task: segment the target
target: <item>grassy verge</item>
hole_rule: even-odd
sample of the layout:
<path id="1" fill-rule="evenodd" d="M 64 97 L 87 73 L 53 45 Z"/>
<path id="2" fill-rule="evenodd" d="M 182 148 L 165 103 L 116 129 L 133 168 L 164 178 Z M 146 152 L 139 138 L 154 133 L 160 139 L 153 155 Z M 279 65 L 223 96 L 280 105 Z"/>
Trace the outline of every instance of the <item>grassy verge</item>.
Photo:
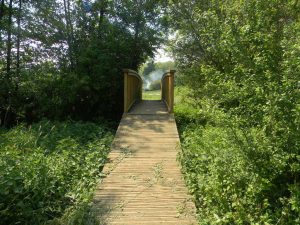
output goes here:
<path id="1" fill-rule="evenodd" d="M 29 127 L 22 125 L 17 126 L 11 129 L 0 129 L 0 224 L 86 224 L 89 205 L 95 186 L 100 175 L 108 153 L 110 144 L 113 136 L 111 130 L 102 124 L 74 122 L 58 122 L 42 121 Z"/>
<path id="2" fill-rule="evenodd" d="M 195 101 L 188 89 L 184 88 L 176 90 L 175 115 L 179 130 L 181 140 L 182 152 L 180 157 L 186 181 L 190 191 L 194 196 L 199 218 L 199 224 L 300 224 L 300 184 L 292 181 L 288 167 L 300 168 L 291 162 L 293 155 L 289 155 L 259 127 L 243 127 L 239 117 L 233 117 L 218 108 L 208 100 L 204 100 L 200 103 Z"/>
<path id="3" fill-rule="evenodd" d="M 143 94 L 143 100 L 160 100 L 161 98 L 161 90 L 155 90 L 153 91 L 144 91 Z"/>

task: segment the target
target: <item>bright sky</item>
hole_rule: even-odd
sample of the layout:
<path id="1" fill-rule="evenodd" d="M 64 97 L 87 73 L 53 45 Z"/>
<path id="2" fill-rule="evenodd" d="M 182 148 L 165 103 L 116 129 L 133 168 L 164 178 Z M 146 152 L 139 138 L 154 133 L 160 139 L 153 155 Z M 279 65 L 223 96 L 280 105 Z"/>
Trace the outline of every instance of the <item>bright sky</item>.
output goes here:
<path id="1" fill-rule="evenodd" d="M 172 57 L 163 49 L 165 48 L 161 48 L 159 49 L 158 49 L 154 59 L 155 62 L 161 62 L 174 61 Z"/>

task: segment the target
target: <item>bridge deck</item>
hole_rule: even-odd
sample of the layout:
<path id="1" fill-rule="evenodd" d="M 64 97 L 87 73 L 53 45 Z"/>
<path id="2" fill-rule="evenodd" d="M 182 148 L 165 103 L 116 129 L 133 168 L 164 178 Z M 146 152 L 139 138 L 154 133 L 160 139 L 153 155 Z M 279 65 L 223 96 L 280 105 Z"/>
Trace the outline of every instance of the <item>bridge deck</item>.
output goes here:
<path id="1" fill-rule="evenodd" d="M 94 211 L 101 224 L 147 224 L 151 225 L 160 224 L 196 224 L 195 216 L 195 208 L 188 194 L 180 171 L 180 167 L 176 159 L 179 140 L 176 124 L 172 114 L 168 114 L 164 103 L 157 101 L 143 101 L 133 107 L 133 108 L 128 114 L 124 115 L 117 131 L 109 156 L 109 160 L 104 169 L 106 176 L 101 183 L 97 187 L 94 199 Z"/>
<path id="2" fill-rule="evenodd" d="M 142 100 L 144 101 L 137 102 L 128 113 L 128 114 L 135 115 L 133 114 L 140 115 L 151 115 L 164 114 L 168 114 L 168 112 L 165 103 L 159 100 Z"/>

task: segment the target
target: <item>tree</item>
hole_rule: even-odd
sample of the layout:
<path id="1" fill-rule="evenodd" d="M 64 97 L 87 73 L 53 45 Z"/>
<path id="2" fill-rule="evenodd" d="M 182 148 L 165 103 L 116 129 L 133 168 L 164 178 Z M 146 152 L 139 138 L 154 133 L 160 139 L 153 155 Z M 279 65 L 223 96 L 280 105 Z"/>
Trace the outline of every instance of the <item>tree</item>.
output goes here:
<path id="1" fill-rule="evenodd" d="M 2 16 L 4 11 L 7 12 L 0 22 L 5 24 L 2 37 L 6 41 L 0 48 L 0 70 L 4 66 L 3 76 L 11 81 L 11 92 L 0 88 L 0 101 L 1 121 L 9 115 L 15 121 L 19 120 L 34 121 L 42 117 L 55 118 L 62 118 L 71 117 L 75 119 L 89 119 L 101 116 L 113 116 L 117 119 L 122 113 L 123 85 L 121 76 L 123 68 L 137 69 L 147 58 L 152 56 L 155 49 L 163 40 L 165 27 L 162 13 L 165 6 L 159 1 L 148 0 L 138 1 L 101 0 L 96 1 L 54 0 L 22 1 L 10 1 L 11 5 L 5 4 L 0 6 Z M 6 97 L 9 92 L 13 95 L 13 101 L 9 104 Z M 7 110 L 8 104 L 12 110 Z"/>
<path id="2" fill-rule="evenodd" d="M 115 6 L 115 12 L 117 16 L 121 21 L 121 26 L 133 35 L 133 38 L 131 42 L 131 49 L 130 53 L 133 57 L 133 60 L 131 64 L 131 68 L 137 70 L 138 66 L 147 59 L 148 56 L 153 57 L 154 52 L 166 38 L 167 32 L 167 27 L 165 23 L 164 24 L 165 19 L 164 12 L 165 6 L 162 1 L 148 0 L 137 0 L 131 1 L 127 0 L 125 1 L 115 1 L 114 8 Z"/>
<path id="3" fill-rule="evenodd" d="M 156 70 L 156 68 L 153 60 L 146 62 L 142 67 L 140 70 L 140 74 L 144 77 L 145 77 L 151 73 L 152 72 Z"/>
<path id="4" fill-rule="evenodd" d="M 266 221 L 270 223 L 290 224 L 299 222 L 299 206 L 292 203 L 299 200 L 299 167 L 294 166 L 299 163 L 299 112 L 299 92 L 296 86 L 300 76 L 299 63 L 295 58 L 299 53 L 300 38 L 299 23 L 299 1 L 268 0 L 264 1 L 247 0 L 239 1 L 209 1 L 205 0 L 187 1 L 175 1 L 171 3 L 172 28 L 178 32 L 172 43 L 175 59 L 185 84 L 191 89 L 194 100 L 201 111 L 208 108 L 207 113 L 217 111 L 226 116 L 217 118 L 218 122 L 224 127 L 237 127 L 242 134 L 233 138 L 245 159 L 238 163 L 244 163 L 254 177 L 255 191 L 243 192 L 252 188 L 243 178 L 243 174 L 239 174 L 239 184 L 232 183 L 229 189 L 234 191 L 226 195 L 217 203 L 212 199 L 200 199 L 197 203 L 202 218 L 207 218 L 208 223 L 222 222 L 227 223 L 234 223 L 239 220 L 248 223 L 260 223 Z M 213 190 L 220 193 L 227 191 L 222 187 L 225 175 L 232 179 L 233 174 L 220 172 L 218 181 L 214 180 Z M 201 180 L 196 179 L 193 188 L 199 197 L 210 193 L 201 184 Z M 211 171 L 203 172 L 200 176 L 209 177 Z M 235 196 L 239 196 L 238 207 L 235 207 Z M 216 164 L 217 157 L 212 156 L 211 160 Z M 256 215 L 249 218 L 243 215 Z M 242 189 L 239 185 L 246 182 Z M 218 211 L 218 220 L 214 217 Z M 198 160 L 199 165 L 204 161 Z M 213 127 L 219 125 L 211 123 Z"/>

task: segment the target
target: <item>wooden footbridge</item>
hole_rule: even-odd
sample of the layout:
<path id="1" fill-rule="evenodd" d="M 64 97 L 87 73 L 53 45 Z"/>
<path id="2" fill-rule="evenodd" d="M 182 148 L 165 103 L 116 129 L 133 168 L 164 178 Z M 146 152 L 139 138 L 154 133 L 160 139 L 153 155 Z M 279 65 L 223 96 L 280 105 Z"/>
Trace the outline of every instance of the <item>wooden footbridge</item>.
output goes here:
<path id="1" fill-rule="evenodd" d="M 124 70 L 124 113 L 111 148 L 108 160 L 103 172 L 105 177 L 97 186 L 93 202 L 93 211 L 100 224 L 126 224 L 134 225 L 147 224 L 151 225 L 162 224 L 176 224 L 180 225 L 191 224 L 196 224 L 195 213 L 195 207 L 188 193 L 180 170 L 180 166 L 176 159 L 179 148 L 179 139 L 175 120 L 173 115 L 174 95 L 174 75 L 175 71 L 169 71 L 163 75 L 161 83 L 161 100 L 157 101 L 148 101 L 142 100 L 142 80 L 138 74 L 131 70 Z"/>

